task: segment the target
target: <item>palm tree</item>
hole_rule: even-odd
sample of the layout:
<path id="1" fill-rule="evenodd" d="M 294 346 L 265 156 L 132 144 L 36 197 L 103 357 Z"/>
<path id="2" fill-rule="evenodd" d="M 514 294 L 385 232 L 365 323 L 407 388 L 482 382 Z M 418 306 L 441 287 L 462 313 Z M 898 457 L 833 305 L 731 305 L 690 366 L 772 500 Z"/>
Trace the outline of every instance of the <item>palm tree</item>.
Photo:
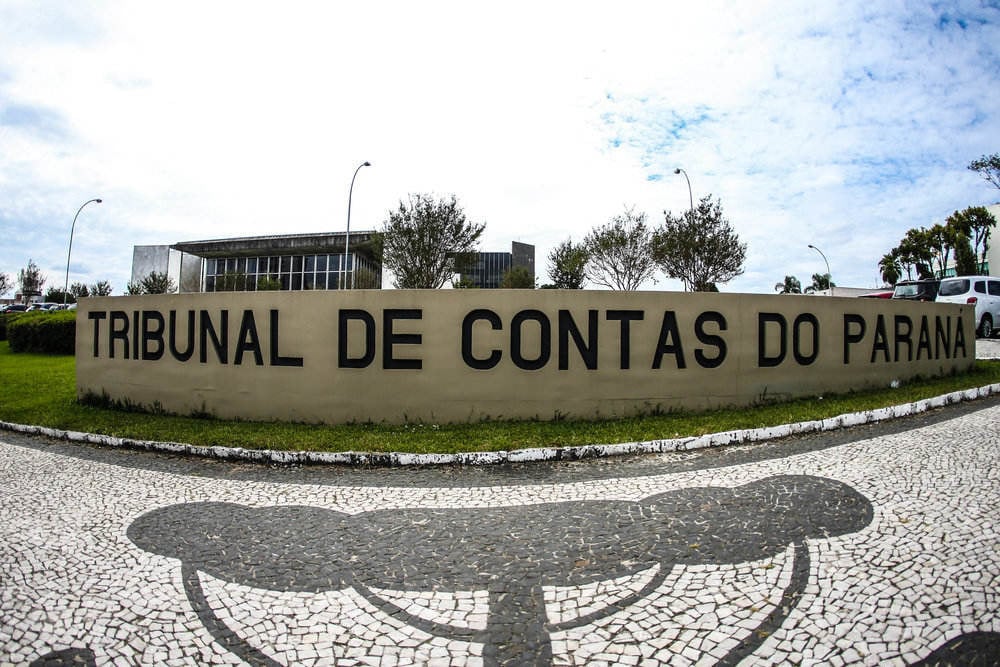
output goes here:
<path id="1" fill-rule="evenodd" d="M 901 276 L 901 270 L 897 253 L 894 251 L 883 256 L 879 263 L 879 267 L 882 279 L 887 285 L 894 286 Z"/>
<path id="2" fill-rule="evenodd" d="M 801 282 L 794 276 L 786 275 L 783 282 L 776 283 L 775 288 L 775 292 L 782 294 L 802 294 Z"/>

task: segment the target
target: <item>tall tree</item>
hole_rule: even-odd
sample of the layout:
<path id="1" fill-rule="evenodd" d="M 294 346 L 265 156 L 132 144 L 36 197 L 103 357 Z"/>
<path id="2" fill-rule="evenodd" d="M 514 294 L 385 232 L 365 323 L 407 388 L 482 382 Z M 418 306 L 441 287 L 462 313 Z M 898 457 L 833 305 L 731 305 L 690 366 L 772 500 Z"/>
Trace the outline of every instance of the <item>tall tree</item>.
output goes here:
<path id="1" fill-rule="evenodd" d="M 624 213 L 613 217 L 607 224 L 593 228 L 583 241 L 588 257 L 586 268 L 586 277 L 595 284 L 623 291 L 636 291 L 643 282 L 652 277 L 656 269 L 656 263 L 652 255 L 652 232 L 647 226 L 645 213 L 635 213 L 634 208 L 627 208 Z"/>
<path id="2" fill-rule="evenodd" d="M 664 226 L 657 230 L 653 243 L 655 259 L 667 276 L 681 280 L 686 290 L 697 291 L 717 291 L 714 285 L 726 282 L 742 274 L 748 245 L 741 242 L 729 222 L 723 215 L 720 202 L 709 195 L 701 199 L 696 209 L 679 216 L 666 212 Z"/>
<path id="3" fill-rule="evenodd" d="M 955 248 L 956 275 L 962 276 L 977 275 L 979 271 L 977 264 L 976 256 L 972 249 L 971 244 L 967 236 L 961 233 L 957 236 Z"/>
<path id="4" fill-rule="evenodd" d="M 991 234 L 997 223 L 996 218 L 984 207 L 979 206 L 968 208 L 960 212 L 956 211 L 945 221 L 957 231 L 968 237 L 971 241 L 973 253 L 980 267 L 975 273 L 979 274 L 985 265 Z"/>
<path id="5" fill-rule="evenodd" d="M 918 278 L 929 277 L 932 273 L 929 268 L 933 257 L 930 244 L 929 232 L 923 228 L 910 228 L 900 242 L 895 251 L 900 264 L 906 271 L 908 279 L 912 279 L 915 269 Z"/>
<path id="6" fill-rule="evenodd" d="M 1000 190 L 1000 154 L 996 153 L 990 155 L 985 155 L 969 164 L 968 169 L 978 172 L 987 182 Z"/>
<path id="7" fill-rule="evenodd" d="M 927 235 L 929 246 L 932 252 L 932 268 L 937 265 L 935 271 L 937 276 L 943 276 L 947 268 L 951 252 L 954 246 L 954 239 L 956 231 L 953 225 L 944 224 L 946 225 L 936 224 L 927 231 Z"/>
<path id="8" fill-rule="evenodd" d="M 901 276 L 901 270 L 896 250 L 884 255 L 879 262 L 879 268 L 882 279 L 886 285 L 893 286 L 898 282 Z"/>
<path id="9" fill-rule="evenodd" d="M 585 244 L 573 244 L 571 240 L 567 239 L 551 251 L 548 256 L 549 264 L 548 274 L 553 288 L 560 289 L 582 289 L 586 281 L 586 273 L 588 254 Z"/>
<path id="10" fill-rule="evenodd" d="M 776 283 L 775 288 L 775 292 L 782 294 L 801 294 L 802 292 L 801 282 L 794 276 L 786 275 L 783 282 Z"/>
<path id="11" fill-rule="evenodd" d="M 827 273 L 820 274 L 816 273 L 812 275 L 812 284 L 805 290 L 808 292 L 822 291 L 837 286 L 831 280 L 831 275 Z"/>
<path id="12" fill-rule="evenodd" d="M 479 240 L 485 229 L 485 225 L 470 222 L 454 197 L 438 200 L 429 195 L 410 194 L 407 202 L 400 201 L 398 209 L 389 212 L 375 246 L 380 249 L 384 265 L 393 273 L 395 287 L 403 289 L 439 289 L 455 274 L 457 258 L 477 250 Z"/>
<path id="13" fill-rule="evenodd" d="M 4 273 L 0 273 L 0 296 L 4 295 L 12 289 L 13 285 L 11 278 L 8 274 Z"/>
<path id="14" fill-rule="evenodd" d="M 26 297 L 41 295 L 46 279 L 42 274 L 38 266 L 29 258 L 28 265 L 19 272 L 19 282 L 21 293 Z"/>

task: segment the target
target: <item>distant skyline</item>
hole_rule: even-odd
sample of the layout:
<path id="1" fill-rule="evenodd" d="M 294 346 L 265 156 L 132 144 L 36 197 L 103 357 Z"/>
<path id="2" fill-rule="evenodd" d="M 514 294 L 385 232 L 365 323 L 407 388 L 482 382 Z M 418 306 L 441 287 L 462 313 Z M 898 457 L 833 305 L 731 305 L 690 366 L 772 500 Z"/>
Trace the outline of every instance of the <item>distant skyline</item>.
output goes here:
<path id="1" fill-rule="evenodd" d="M 1000 151 L 1000 2 L 977 2 L 699 2 L 545 3 L 381 2 L 320 4 L 61 2 L 11 0 L 0 6 L 0 269 L 14 278 L 33 259 L 52 286 L 62 288 L 71 223 L 81 203 L 98 196 L 105 201 L 85 208 L 76 224 L 69 283 L 108 280 L 121 295 L 130 276 L 133 246 L 250 235 L 344 231 L 351 175 L 362 162 L 371 161 L 354 182 L 351 230 L 378 229 L 391 209 L 412 192 L 455 195 L 473 221 L 487 223 L 482 250 L 509 250 L 511 240 L 534 244 L 539 285 L 547 282 L 548 252 L 564 239 L 579 241 L 593 228 L 633 205 L 658 226 L 666 209 L 679 214 L 690 205 L 685 169 L 695 201 L 711 193 L 749 249 L 744 275 L 720 287 L 725 292 L 770 292 L 788 274 L 805 284 L 827 268 L 812 244 L 824 252 L 838 286 L 877 287 L 878 261 L 911 227 L 930 226 L 957 210 L 1000 202 L 1000 192 L 966 167 L 971 160 Z M 645 288 L 681 290 L 681 283 L 659 276 Z"/>

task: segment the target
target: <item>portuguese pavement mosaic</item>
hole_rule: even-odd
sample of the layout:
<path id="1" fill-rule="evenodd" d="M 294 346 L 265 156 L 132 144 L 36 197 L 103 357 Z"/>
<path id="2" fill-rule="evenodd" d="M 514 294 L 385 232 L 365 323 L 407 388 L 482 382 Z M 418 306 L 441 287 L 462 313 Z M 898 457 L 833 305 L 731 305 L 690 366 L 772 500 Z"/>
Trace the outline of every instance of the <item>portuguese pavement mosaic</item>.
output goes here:
<path id="1" fill-rule="evenodd" d="M 694 466 L 685 453 L 549 465 L 514 474 L 507 467 L 420 469 L 406 472 L 309 468 L 273 470 L 136 452 L 69 455 L 74 445 L 0 433 L 0 664 L 177 664 L 328 665 L 387 664 L 623 664 L 627 665 L 804 664 L 995 664 L 1000 658 L 1000 472 L 1000 401 L 916 426 L 843 438 L 834 446 L 770 445 L 769 454 Z"/>

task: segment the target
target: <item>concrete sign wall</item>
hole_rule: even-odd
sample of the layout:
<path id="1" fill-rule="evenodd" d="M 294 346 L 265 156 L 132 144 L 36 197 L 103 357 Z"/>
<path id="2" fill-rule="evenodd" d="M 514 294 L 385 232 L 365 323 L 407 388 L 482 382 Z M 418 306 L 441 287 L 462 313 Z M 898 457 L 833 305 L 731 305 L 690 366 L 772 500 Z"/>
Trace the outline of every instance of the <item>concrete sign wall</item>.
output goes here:
<path id="1" fill-rule="evenodd" d="M 444 422 L 515 418 L 604 417 L 686 408 L 703 409 L 889 385 L 892 381 L 967 370 L 975 361 L 974 307 L 874 299 L 698 293 L 531 290 L 388 290 L 384 291 L 223 293 L 81 299 L 77 318 L 77 394 L 92 393 L 181 414 L 204 411 L 223 418 L 317 422 Z"/>

